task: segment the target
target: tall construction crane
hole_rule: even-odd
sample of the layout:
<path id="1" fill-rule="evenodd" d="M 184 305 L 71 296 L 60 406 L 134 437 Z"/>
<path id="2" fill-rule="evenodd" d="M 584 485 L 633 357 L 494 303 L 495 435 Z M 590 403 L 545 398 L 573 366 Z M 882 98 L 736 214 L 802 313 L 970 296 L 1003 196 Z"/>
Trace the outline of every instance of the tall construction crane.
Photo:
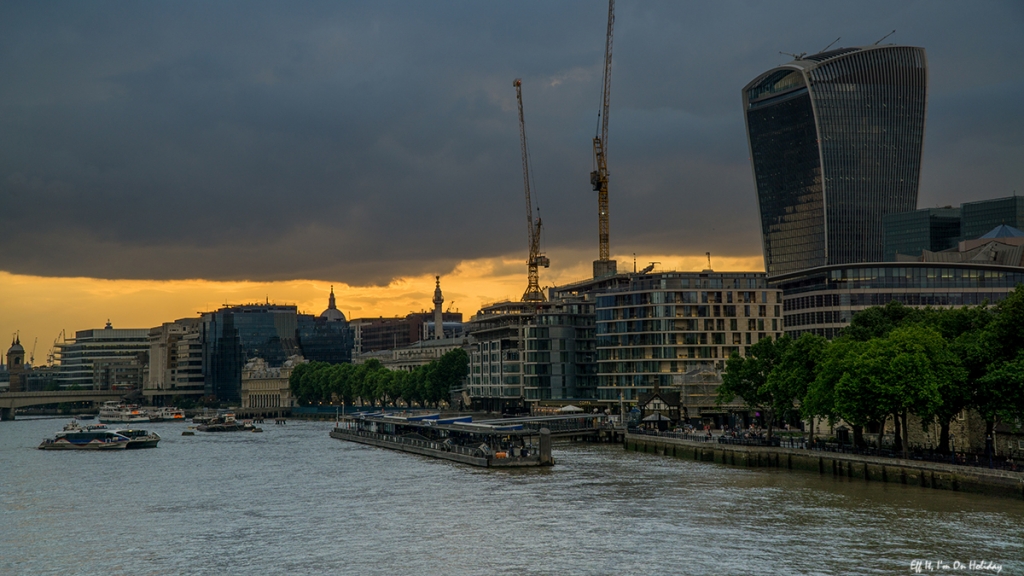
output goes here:
<path id="1" fill-rule="evenodd" d="M 522 155 L 522 161 L 528 230 L 529 252 L 528 263 L 528 286 L 522 298 L 523 302 L 543 302 L 547 300 L 539 285 L 538 266 L 549 267 L 550 261 L 546 256 L 540 253 L 540 236 L 542 223 L 539 215 L 534 221 L 531 197 L 528 145 L 525 128 L 521 87 L 522 79 L 514 79 L 514 85 L 517 97 Z"/>
<path id="2" fill-rule="evenodd" d="M 598 192 L 599 216 L 599 259 L 594 262 L 594 277 L 598 278 L 616 274 L 616 262 L 609 259 L 609 214 L 607 157 L 612 57 L 614 14 L 614 0 L 609 0 L 608 16 L 603 81 L 602 103 L 599 115 L 599 130 L 593 141 L 595 171 L 591 172 L 590 178 L 593 190 Z"/>

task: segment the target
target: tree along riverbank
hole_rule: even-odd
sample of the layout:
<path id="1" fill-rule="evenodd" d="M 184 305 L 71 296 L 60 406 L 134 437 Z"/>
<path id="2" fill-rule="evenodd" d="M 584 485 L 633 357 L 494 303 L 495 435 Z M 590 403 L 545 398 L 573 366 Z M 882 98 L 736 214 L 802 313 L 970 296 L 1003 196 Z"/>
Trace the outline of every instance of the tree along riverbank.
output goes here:
<path id="1" fill-rule="evenodd" d="M 626 434 L 624 445 L 626 450 L 735 466 L 781 468 L 874 482 L 893 483 L 1019 499 L 1024 499 L 1024 473 L 939 463 L 791 448 L 735 445 L 695 441 L 677 438 L 636 434 Z"/>

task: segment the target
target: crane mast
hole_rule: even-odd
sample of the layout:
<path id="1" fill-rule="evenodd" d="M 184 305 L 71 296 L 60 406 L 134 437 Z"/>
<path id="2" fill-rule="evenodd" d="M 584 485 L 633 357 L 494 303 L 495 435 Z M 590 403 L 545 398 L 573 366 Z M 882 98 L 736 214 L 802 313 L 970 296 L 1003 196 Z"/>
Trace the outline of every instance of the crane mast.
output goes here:
<path id="1" fill-rule="evenodd" d="M 515 79 L 514 83 L 517 98 L 522 156 L 522 162 L 528 233 L 529 250 L 528 265 L 528 286 L 522 298 L 523 302 L 543 302 L 547 300 L 539 285 L 539 279 L 538 270 L 539 266 L 549 267 L 550 262 L 548 258 L 540 253 L 540 235 L 542 222 L 539 216 L 534 222 L 531 197 L 528 147 L 526 135 L 521 89 L 521 79 Z"/>
<path id="2" fill-rule="evenodd" d="M 598 191 L 599 217 L 599 259 L 594 262 L 594 277 L 597 278 L 616 274 L 616 262 L 609 259 L 609 221 L 607 156 L 612 57 L 614 14 L 614 0 L 609 0 L 608 18 L 604 67 L 602 100 L 599 132 L 593 140 L 595 170 L 591 172 L 590 178 L 594 191 Z"/>

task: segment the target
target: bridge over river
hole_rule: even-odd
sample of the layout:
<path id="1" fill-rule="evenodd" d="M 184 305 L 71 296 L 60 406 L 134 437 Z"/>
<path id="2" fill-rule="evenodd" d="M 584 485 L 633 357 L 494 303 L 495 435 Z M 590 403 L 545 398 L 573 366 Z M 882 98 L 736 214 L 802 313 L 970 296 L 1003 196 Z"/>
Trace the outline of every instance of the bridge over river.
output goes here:
<path id="1" fill-rule="evenodd" d="M 14 420 L 14 409 L 32 406 L 60 403 L 89 401 L 96 402 L 103 402 L 113 400 L 120 400 L 124 395 L 124 391 L 110 390 L 71 390 L 67 391 L 10 392 L 0 394 L 0 420 Z"/>

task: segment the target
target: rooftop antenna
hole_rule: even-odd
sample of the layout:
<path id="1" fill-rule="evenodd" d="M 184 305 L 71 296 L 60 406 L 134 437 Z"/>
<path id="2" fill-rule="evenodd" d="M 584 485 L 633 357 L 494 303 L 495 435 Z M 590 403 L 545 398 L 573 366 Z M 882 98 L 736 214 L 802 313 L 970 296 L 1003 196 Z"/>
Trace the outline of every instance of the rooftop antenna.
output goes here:
<path id="1" fill-rule="evenodd" d="M 708 269 L 710 270 L 714 268 L 712 268 L 710 252 L 706 252 L 706 254 L 708 261 Z"/>
<path id="2" fill-rule="evenodd" d="M 842 38 L 838 36 L 836 40 L 835 40 L 823 49 L 818 52 L 818 54 L 819 54 L 826 51 L 830 48 Z"/>
<path id="3" fill-rule="evenodd" d="M 884 40 L 896 32 L 895 28 L 894 30 L 884 36 L 873 44 L 873 45 L 877 45 L 882 41 Z"/>
<path id="4" fill-rule="evenodd" d="M 779 53 L 783 55 L 791 56 L 792 57 L 796 60 L 801 60 L 806 54 L 806 52 L 803 52 L 798 55 L 799 54 L 796 54 L 785 52 L 780 51 Z"/>

